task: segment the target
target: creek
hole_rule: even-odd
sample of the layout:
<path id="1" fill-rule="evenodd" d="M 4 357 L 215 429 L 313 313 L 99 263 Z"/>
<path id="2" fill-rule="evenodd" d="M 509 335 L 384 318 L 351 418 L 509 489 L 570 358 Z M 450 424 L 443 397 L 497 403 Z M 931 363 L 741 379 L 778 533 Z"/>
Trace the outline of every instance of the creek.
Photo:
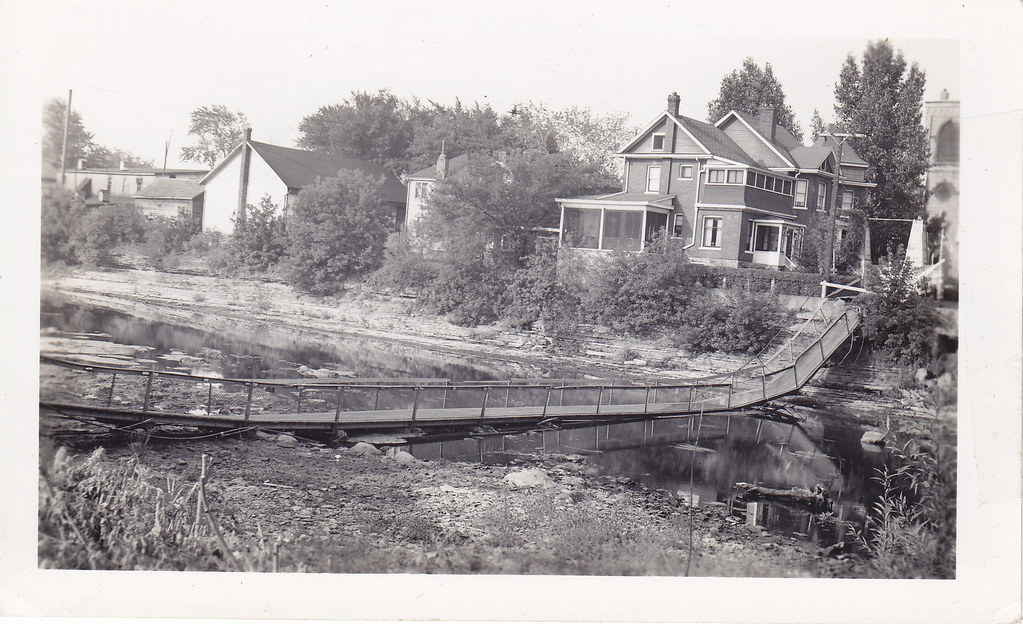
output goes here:
<path id="1" fill-rule="evenodd" d="M 746 482 L 777 489 L 827 487 L 835 502 L 831 517 L 822 517 L 786 504 L 764 503 L 755 509 L 755 523 L 770 530 L 828 545 L 844 539 L 842 523 L 861 524 L 880 487 L 870 478 L 890 460 L 883 448 L 859 443 L 863 429 L 838 406 L 826 410 L 789 406 L 798 422 L 778 422 L 756 412 L 671 418 L 575 428 L 416 442 L 403 447 L 420 459 L 439 459 L 511 465 L 534 453 L 586 455 L 591 470 L 603 475 L 626 477 L 649 488 L 663 490 L 691 505 L 734 505 L 735 483 Z M 186 327 L 140 319 L 119 312 L 87 306 L 48 295 L 41 303 L 42 338 L 59 338 L 58 347 L 72 345 L 84 353 L 119 353 L 124 365 L 231 378 L 295 378 L 315 373 L 365 377 L 445 378 L 456 381 L 506 379 L 518 374 L 512 367 L 502 369 L 451 356 L 434 356 L 402 349 L 385 342 L 343 337 L 327 342 L 301 341 L 267 327 L 251 332 L 210 333 Z"/>

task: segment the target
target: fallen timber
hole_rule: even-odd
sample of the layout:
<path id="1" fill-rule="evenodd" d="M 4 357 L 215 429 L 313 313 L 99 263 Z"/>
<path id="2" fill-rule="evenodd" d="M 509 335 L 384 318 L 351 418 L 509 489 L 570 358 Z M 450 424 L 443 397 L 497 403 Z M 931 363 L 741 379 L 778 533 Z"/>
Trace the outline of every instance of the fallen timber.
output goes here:
<path id="1" fill-rule="evenodd" d="M 860 320 L 854 307 L 845 306 L 829 313 L 824 304 L 793 336 L 768 356 L 764 351 L 752 357 L 747 364 L 732 372 L 692 380 L 631 382 L 591 380 L 522 380 L 453 383 L 443 380 L 384 380 L 332 379 L 284 380 L 226 379 L 185 374 L 87 365 L 41 356 L 41 365 L 60 367 L 68 377 L 59 388 L 45 387 L 40 396 L 40 409 L 66 417 L 96 421 L 122 428 L 174 425 L 218 429 L 255 428 L 336 433 L 342 430 L 384 430 L 501 425 L 575 424 L 690 415 L 696 413 L 732 411 L 761 404 L 798 391 L 852 335 Z"/>

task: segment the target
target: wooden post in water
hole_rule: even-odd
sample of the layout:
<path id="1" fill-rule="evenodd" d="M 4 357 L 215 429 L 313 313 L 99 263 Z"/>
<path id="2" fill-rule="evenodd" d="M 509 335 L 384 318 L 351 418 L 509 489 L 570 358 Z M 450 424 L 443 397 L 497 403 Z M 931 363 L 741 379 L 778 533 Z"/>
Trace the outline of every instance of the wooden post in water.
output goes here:
<path id="1" fill-rule="evenodd" d="M 244 421 L 246 424 L 249 422 L 250 416 L 251 402 L 254 386 L 254 382 L 246 382 L 245 385 L 248 386 L 247 398 L 245 408 L 244 417 Z"/>
<path id="2" fill-rule="evenodd" d="M 146 371 L 141 373 L 147 377 L 147 381 L 145 391 L 143 409 L 143 413 L 148 412 L 149 404 L 152 382 L 155 373 L 151 371 Z"/>
<path id="3" fill-rule="evenodd" d="M 547 387 L 546 397 L 543 409 L 542 415 L 542 419 L 546 419 L 548 408 L 550 401 L 552 390 L 552 386 Z"/>
<path id="4" fill-rule="evenodd" d="M 112 403 L 112 401 L 116 379 L 116 372 L 112 374 L 112 379 L 110 389 L 108 396 L 107 404 L 108 408 Z"/>
<path id="5" fill-rule="evenodd" d="M 648 415 L 649 411 L 650 387 L 648 386 L 645 390 L 644 411 L 644 415 Z M 645 432 L 645 424 L 644 426 L 644 434 Z"/>
<path id="6" fill-rule="evenodd" d="M 596 411 L 595 413 L 598 417 L 600 413 L 600 408 L 604 387 L 600 386 L 598 390 L 598 395 L 596 405 Z"/>
<path id="7" fill-rule="evenodd" d="M 490 387 L 486 386 L 484 389 L 484 395 L 481 408 L 480 415 L 480 422 L 482 423 L 484 419 L 486 407 L 489 395 Z"/>

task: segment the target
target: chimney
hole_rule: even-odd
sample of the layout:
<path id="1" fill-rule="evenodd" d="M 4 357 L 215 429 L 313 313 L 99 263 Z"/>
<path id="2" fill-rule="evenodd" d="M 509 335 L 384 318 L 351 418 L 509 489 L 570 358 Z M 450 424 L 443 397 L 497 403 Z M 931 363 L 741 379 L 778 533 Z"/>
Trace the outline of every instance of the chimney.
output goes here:
<path id="1" fill-rule="evenodd" d="M 119 163 L 119 169 L 123 171 L 124 170 L 126 169 L 126 164 L 124 160 L 121 160 Z"/>
<path id="2" fill-rule="evenodd" d="M 679 113 L 680 99 L 680 95 L 676 92 L 672 92 L 668 97 L 668 107 L 667 109 L 672 115 L 677 117 Z"/>
<path id="3" fill-rule="evenodd" d="M 445 142 L 442 141 L 442 149 L 440 154 L 438 157 L 436 167 L 436 177 L 439 181 L 445 179 L 448 172 L 448 162 L 445 150 Z"/>
<path id="4" fill-rule="evenodd" d="M 236 215 L 236 222 L 244 222 L 246 217 L 247 197 L 247 188 L 249 180 L 249 173 L 251 158 L 251 148 L 248 142 L 251 140 L 252 128 L 248 126 L 245 130 L 241 153 L 241 167 L 239 183 L 238 204 Z"/>
<path id="5" fill-rule="evenodd" d="M 757 120 L 757 125 L 762 134 L 772 142 L 776 140 L 777 110 L 773 107 L 761 107 Z"/>

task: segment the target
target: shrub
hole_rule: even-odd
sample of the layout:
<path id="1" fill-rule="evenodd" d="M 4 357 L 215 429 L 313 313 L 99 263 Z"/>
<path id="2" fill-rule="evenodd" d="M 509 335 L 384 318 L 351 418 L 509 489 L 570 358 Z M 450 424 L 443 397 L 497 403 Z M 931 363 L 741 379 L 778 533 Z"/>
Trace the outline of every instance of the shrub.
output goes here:
<path id="1" fill-rule="evenodd" d="M 896 252 L 890 251 L 879 267 L 876 293 L 864 296 L 861 300 L 863 312 L 862 326 L 865 339 L 875 349 L 884 354 L 891 361 L 911 365 L 921 365 L 929 360 L 934 337 L 936 317 L 932 303 L 924 297 L 920 281 L 912 264 L 905 256 L 904 249 Z"/>
<path id="2" fill-rule="evenodd" d="M 458 325 L 470 327 L 497 321 L 508 302 L 508 292 L 512 274 L 484 258 L 476 261 L 450 262 L 441 265 L 435 281 L 431 283 L 424 295 L 424 305 L 433 312 L 447 315 L 450 321 Z"/>
<path id="3" fill-rule="evenodd" d="M 539 243 L 536 251 L 525 258 L 525 266 L 514 273 L 509 291 L 509 303 L 501 312 L 501 317 L 516 327 L 527 328 L 539 322 L 541 331 L 548 335 L 564 334 L 575 329 L 579 308 L 579 299 L 558 276 L 558 250 L 556 241 L 548 240 Z"/>
<path id="4" fill-rule="evenodd" d="M 53 262 L 77 263 L 78 261 L 70 242 L 77 223 L 86 211 L 86 207 L 72 191 L 63 188 L 53 187 L 44 190 L 41 203 L 41 254 L 44 261 Z"/>
<path id="5" fill-rule="evenodd" d="M 382 266 L 370 276 L 370 282 L 378 286 L 395 288 L 401 291 L 420 292 L 437 278 L 438 271 L 435 263 L 428 255 L 424 242 L 418 239 L 409 229 L 402 232 L 389 235 L 384 246 Z"/>
<path id="6" fill-rule="evenodd" d="M 289 276 L 298 287 L 319 294 L 332 294 L 340 292 L 345 282 L 354 277 L 366 274 L 378 268 L 383 260 L 384 243 L 393 222 L 382 199 L 383 180 L 370 178 L 364 174 L 342 170 L 337 177 L 319 180 L 301 191 L 298 204 L 289 220 L 289 237 L 287 251 Z"/>
<path id="7" fill-rule="evenodd" d="M 112 262 L 112 251 L 121 243 L 137 243 L 144 239 L 145 233 L 145 218 L 132 202 L 123 204 L 105 204 L 86 211 L 78 221 L 70 239 L 70 244 L 74 251 L 75 258 L 83 264 L 96 265 L 106 265 Z"/>
<path id="8" fill-rule="evenodd" d="M 701 298 L 693 304 L 676 335 L 678 344 L 693 352 L 721 351 L 731 353 L 755 353 L 767 345 L 771 340 L 789 321 L 789 314 L 782 309 L 776 297 L 765 293 L 747 293 L 733 289 L 725 293 L 723 297 L 707 296 Z"/>
<path id="9" fill-rule="evenodd" d="M 155 217 L 148 219 L 145 223 L 145 241 L 142 247 L 143 252 L 154 266 L 161 267 L 167 266 L 172 256 L 182 253 L 189 249 L 192 239 L 199 236 L 196 222 L 183 208 L 175 218 L 161 217 Z"/>

